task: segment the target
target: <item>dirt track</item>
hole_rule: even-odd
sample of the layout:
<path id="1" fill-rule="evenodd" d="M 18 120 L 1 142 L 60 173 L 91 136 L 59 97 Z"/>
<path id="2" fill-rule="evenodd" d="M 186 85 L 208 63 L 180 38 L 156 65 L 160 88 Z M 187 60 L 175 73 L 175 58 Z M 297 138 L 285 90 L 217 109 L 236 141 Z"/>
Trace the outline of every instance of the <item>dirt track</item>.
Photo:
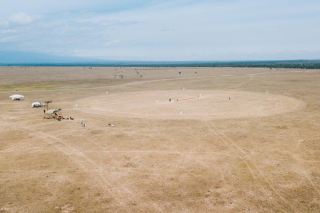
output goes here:
<path id="1" fill-rule="evenodd" d="M 320 206 L 320 106 L 320 71 L 249 69 L 142 69 L 99 68 L 95 69 L 77 68 L 7 68 L 0 68 L 0 212 L 115 212 L 209 212 L 320 212 Z M 74 121 L 55 121 L 42 119 L 42 110 L 30 109 L 31 101 L 49 99 L 54 101 L 52 107 L 62 107 L 64 115 L 76 117 Z M 26 95 L 26 100 L 22 102 L 10 102 L 7 97 L 14 92 Z M 86 120 L 87 128 L 81 127 L 80 120 Z M 124 75 L 123 80 L 117 75 Z M 169 102 L 171 96 L 175 101 Z"/>

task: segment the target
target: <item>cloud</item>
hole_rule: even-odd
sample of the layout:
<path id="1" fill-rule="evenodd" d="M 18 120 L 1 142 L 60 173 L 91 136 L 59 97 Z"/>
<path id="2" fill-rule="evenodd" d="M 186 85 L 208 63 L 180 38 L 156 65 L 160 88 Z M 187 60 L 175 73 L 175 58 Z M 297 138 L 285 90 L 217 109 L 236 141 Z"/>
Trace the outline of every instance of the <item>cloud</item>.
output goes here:
<path id="1" fill-rule="evenodd" d="M 247 0 L 201 0 L 197 1 L 193 0 L 127 0 L 121 1 L 109 0 L 105 1 L 99 0 L 86 1 L 82 0 L 61 1 L 31 0 L 32 8 L 28 3 L 17 4 L 17 0 L 5 0 L 11 13 L 5 17 L 0 15 L 0 49 L 4 47 L 19 50 L 41 52 L 52 54 L 92 57 L 107 59 L 154 60 L 193 60 L 274 59 L 298 57 L 305 58 L 316 57 L 320 50 L 320 28 L 316 28 L 320 23 L 320 2 L 313 0 L 300 1 L 292 0 L 289 5 L 287 0 L 263 0 L 259 1 Z M 0 12 L 8 12 L 0 8 Z"/>
<path id="2" fill-rule="evenodd" d="M 14 24 L 23 25 L 29 24 L 33 22 L 34 21 L 34 17 L 31 16 L 25 13 L 21 12 L 20 13 L 16 13 L 10 16 L 8 19 L 9 22 Z"/>

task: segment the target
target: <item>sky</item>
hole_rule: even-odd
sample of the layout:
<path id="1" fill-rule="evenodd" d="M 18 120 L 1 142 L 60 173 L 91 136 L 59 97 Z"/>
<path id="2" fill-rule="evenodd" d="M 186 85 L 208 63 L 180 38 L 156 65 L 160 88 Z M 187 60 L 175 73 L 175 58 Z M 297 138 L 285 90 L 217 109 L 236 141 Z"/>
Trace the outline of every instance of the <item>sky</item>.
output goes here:
<path id="1" fill-rule="evenodd" d="M 273 60 L 296 59 L 320 59 L 320 0 L 314 0 L 150 0 L 0 0 L 0 51 L 13 53 L 20 52 L 54 55 L 62 57 L 76 57 L 92 59 L 113 60 L 162 61 L 190 61 L 208 60 L 219 61 L 242 60 Z"/>

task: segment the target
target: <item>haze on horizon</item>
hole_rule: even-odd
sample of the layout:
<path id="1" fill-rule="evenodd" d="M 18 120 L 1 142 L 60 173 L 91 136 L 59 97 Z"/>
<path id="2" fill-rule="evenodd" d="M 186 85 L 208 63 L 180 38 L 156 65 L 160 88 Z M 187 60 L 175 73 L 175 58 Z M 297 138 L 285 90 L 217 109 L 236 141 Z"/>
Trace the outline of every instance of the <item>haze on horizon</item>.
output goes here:
<path id="1" fill-rule="evenodd" d="M 61 57 L 77 57 L 93 59 L 114 60 L 163 60 L 167 61 L 184 60 L 270 60 L 293 59 L 320 59 L 320 2 L 316 0 L 263 0 L 259 1 L 249 0 L 127 0 L 120 1 L 112 0 L 95 0 L 87 1 L 81 0 L 57 1 L 39 0 L 20 1 L 16 0 L 5 0 L 0 2 L 0 51 L 14 56 L 20 52 L 39 54 L 55 55 Z"/>

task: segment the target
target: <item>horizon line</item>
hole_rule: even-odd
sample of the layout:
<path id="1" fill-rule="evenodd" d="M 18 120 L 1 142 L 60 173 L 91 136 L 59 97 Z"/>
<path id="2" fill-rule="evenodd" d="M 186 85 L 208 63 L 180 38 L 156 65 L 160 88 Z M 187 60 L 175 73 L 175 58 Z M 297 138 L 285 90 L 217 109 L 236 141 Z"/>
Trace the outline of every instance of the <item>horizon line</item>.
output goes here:
<path id="1" fill-rule="evenodd" d="M 294 60 L 242 60 L 218 61 L 202 60 L 204 61 L 196 60 L 174 61 L 139 61 L 121 60 L 99 61 L 69 62 L 46 62 L 10 63 L 0 63 L 0 67 L 160 67 L 224 67 L 237 67 L 242 68 L 246 67 L 259 68 L 292 68 L 315 69 L 320 69 L 320 59 L 296 59 Z"/>

